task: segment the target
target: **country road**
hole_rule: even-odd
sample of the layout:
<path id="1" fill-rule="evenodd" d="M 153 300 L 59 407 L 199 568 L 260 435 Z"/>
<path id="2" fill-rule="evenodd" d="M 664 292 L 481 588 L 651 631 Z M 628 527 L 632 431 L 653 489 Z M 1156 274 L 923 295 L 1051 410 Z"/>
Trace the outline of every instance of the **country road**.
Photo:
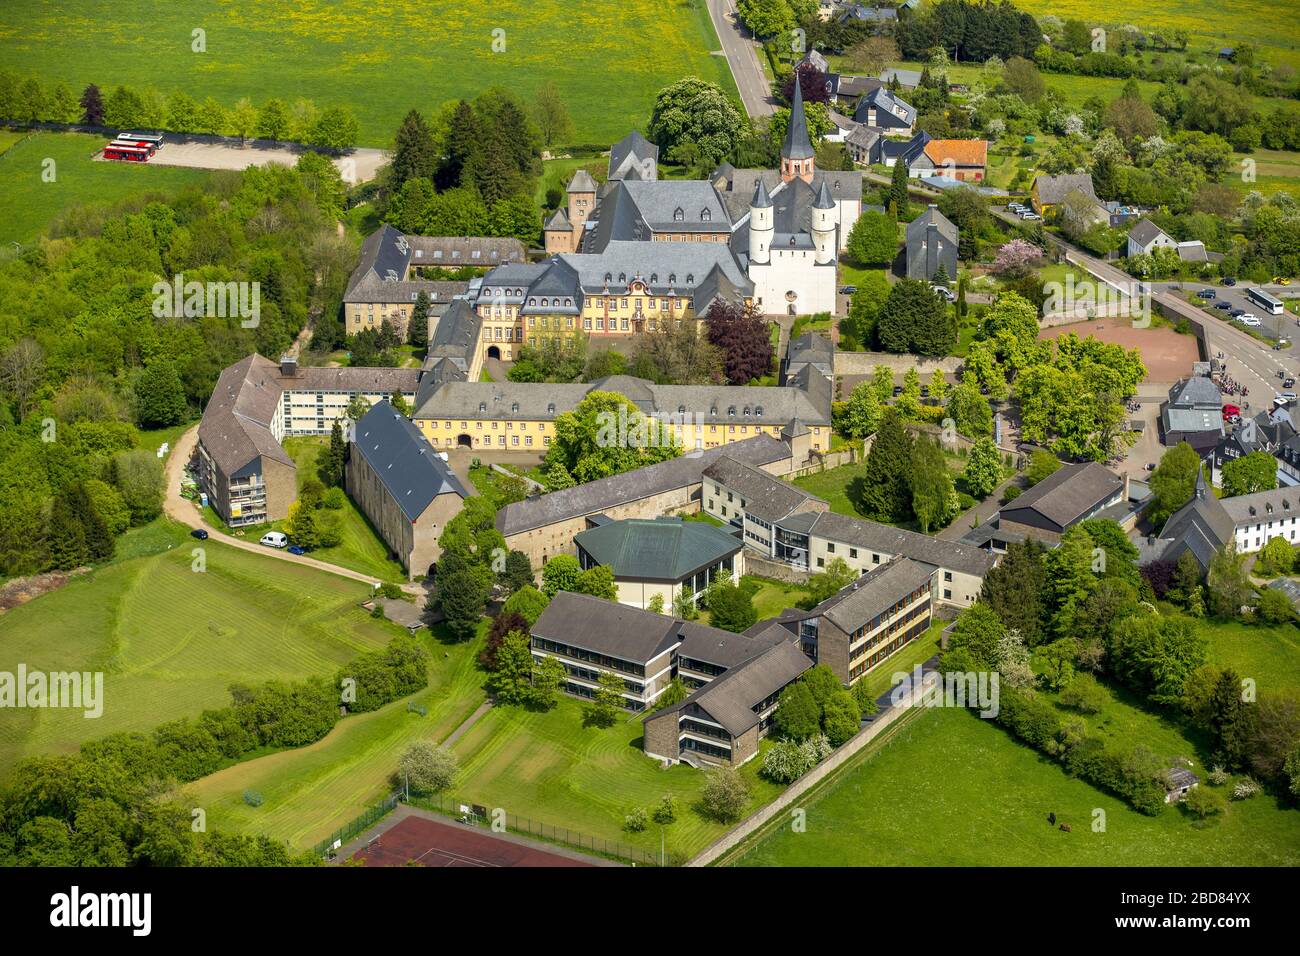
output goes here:
<path id="1" fill-rule="evenodd" d="M 770 86 L 759 60 L 759 45 L 746 35 L 746 29 L 736 14 L 735 0 L 708 0 L 708 9 L 747 114 L 752 118 L 768 116 L 775 112 L 776 104 L 772 101 Z"/>

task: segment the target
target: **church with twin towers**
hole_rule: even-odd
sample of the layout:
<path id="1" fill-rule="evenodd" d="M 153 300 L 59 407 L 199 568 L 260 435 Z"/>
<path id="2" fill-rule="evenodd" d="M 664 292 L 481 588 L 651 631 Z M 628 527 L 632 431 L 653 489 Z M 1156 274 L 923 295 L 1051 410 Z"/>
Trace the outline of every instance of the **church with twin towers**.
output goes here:
<path id="1" fill-rule="evenodd" d="M 837 263 L 862 209 L 863 176 L 860 171 L 819 170 L 800 89 L 795 83 L 789 125 L 781 147 L 779 169 L 739 169 L 725 162 L 705 180 L 661 180 L 658 176 L 659 148 L 635 131 L 611 148 L 607 182 L 597 185 L 587 171 L 579 169 L 568 186 L 568 206 L 559 210 L 545 223 L 546 248 L 550 254 L 601 254 L 614 242 L 725 243 L 739 270 L 753 284 L 747 295 L 759 312 L 769 315 L 805 315 L 836 310 Z"/>

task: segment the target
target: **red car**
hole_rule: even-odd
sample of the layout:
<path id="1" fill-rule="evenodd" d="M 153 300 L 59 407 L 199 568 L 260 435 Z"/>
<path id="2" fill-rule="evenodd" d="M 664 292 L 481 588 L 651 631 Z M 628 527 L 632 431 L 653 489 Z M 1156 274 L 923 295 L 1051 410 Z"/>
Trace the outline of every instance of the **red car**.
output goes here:
<path id="1" fill-rule="evenodd" d="M 1225 404 L 1222 409 L 1222 413 L 1224 420 L 1228 420 L 1240 415 L 1240 410 L 1237 406 L 1230 404 Z"/>

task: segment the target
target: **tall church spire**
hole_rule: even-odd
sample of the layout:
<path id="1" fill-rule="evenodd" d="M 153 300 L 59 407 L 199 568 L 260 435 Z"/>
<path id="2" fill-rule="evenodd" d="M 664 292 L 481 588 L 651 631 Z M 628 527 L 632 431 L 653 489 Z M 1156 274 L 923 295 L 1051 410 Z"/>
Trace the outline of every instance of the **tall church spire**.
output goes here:
<path id="1" fill-rule="evenodd" d="M 789 125 L 781 150 L 781 171 L 783 180 L 788 182 L 797 176 L 811 183 L 814 172 L 814 151 L 809 136 L 801 89 L 800 77 L 797 70 L 795 76 Z"/>

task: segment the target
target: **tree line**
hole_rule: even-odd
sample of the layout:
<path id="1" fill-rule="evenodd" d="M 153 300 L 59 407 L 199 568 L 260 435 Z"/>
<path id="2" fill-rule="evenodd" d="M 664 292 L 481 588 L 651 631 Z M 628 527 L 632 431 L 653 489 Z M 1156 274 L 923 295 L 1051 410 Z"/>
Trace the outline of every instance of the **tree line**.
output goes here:
<path id="1" fill-rule="evenodd" d="M 345 150 L 356 146 L 360 128 L 350 107 L 342 105 L 320 108 L 308 98 L 299 98 L 290 103 L 275 97 L 258 106 L 245 96 L 229 107 L 210 96 L 200 99 L 179 90 L 166 95 L 152 87 L 142 90 L 119 84 L 106 92 L 92 82 L 78 95 L 61 82 L 47 84 L 35 77 L 22 77 L 4 70 L 0 74 L 0 117 L 21 123 L 48 122 L 134 129 L 163 130 L 179 133 L 217 135 L 290 141 L 332 150 Z"/>

